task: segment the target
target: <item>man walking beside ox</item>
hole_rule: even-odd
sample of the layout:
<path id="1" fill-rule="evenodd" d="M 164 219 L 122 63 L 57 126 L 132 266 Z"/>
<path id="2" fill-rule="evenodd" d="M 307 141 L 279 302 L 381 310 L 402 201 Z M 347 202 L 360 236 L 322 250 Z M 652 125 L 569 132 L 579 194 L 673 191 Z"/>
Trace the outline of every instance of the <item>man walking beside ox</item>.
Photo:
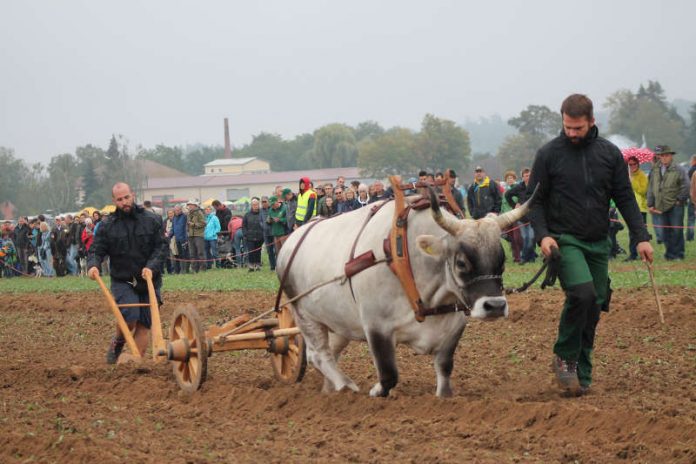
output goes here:
<path id="1" fill-rule="evenodd" d="M 560 319 L 552 366 L 559 384 L 564 392 L 575 395 L 587 393 L 592 382 L 592 359 L 596 326 L 600 318 L 600 310 L 607 310 L 610 296 L 608 273 L 608 258 L 610 243 L 608 236 L 608 216 L 610 200 L 614 200 L 637 244 L 637 253 L 641 259 L 652 262 L 653 253 L 648 232 L 639 211 L 622 155 L 618 148 L 599 135 L 593 115 L 592 101 L 584 95 L 575 94 L 566 98 L 561 107 L 563 129 L 560 135 L 542 147 L 536 155 L 529 184 L 528 194 L 538 185 L 529 216 L 543 255 L 550 258 L 556 249 L 560 250 L 559 278 L 566 297 Z"/>

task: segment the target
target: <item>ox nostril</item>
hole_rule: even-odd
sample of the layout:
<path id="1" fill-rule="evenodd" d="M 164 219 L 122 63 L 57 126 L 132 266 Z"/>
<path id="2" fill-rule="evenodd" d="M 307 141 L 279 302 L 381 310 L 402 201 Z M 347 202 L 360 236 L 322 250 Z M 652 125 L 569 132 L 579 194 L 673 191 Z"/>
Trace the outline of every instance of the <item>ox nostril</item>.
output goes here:
<path id="1" fill-rule="evenodd" d="M 499 312 L 504 311 L 507 304 L 506 300 L 486 300 L 483 305 L 485 312 Z"/>

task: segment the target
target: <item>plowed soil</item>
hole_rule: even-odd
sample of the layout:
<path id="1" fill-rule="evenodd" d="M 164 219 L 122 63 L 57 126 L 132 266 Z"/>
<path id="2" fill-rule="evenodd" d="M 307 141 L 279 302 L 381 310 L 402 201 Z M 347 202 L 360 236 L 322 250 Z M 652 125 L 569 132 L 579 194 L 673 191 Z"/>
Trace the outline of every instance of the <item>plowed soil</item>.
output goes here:
<path id="1" fill-rule="evenodd" d="M 0 462 L 158 462 L 179 463 L 226 462 L 623 462 L 696 462 L 696 300 L 691 289 L 663 289 L 666 324 L 661 327 L 652 293 L 647 289 L 616 291 L 611 312 L 602 316 L 597 337 L 595 380 L 591 394 L 578 398 L 562 398 L 553 384 L 549 366 L 562 295 L 558 290 L 515 295 L 510 299 L 511 318 L 488 323 L 471 321 L 457 351 L 453 377 L 454 399 L 435 398 L 435 377 L 429 356 L 416 356 L 403 346 L 398 349 L 400 382 L 388 399 L 371 399 L 366 394 L 376 379 L 366 344 L 352 343 L 340 365 L 361 387 L 361 393 L 320 394 L 322 376 L 310 366 L 303 382 L 287 387 L 274 379 L 268 354 L 262 351 L 216 353 L 209 359 L 208 378 L 199 392 L 186 396 L 179 391 L 168 365 L 105 365 L 104 357 L 114 322 L 99 293 L 1 295 L 0 319 Z M 252 292 L 188 294 L 164 291 L 163 320 L 167 326 L 176 304 L 192 303 L 208 325 L 251 309 L 270 309 L 274 295 Z"/>

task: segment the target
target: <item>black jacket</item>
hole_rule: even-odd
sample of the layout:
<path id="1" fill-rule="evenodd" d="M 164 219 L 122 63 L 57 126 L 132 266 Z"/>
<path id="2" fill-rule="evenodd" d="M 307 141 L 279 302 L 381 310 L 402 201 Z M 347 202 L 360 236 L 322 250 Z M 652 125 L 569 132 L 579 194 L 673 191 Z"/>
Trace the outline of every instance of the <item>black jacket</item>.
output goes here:
<path id="1" fill-rule="evenodd" d="M 562 133 L 541 148 L 536 155 L 527 191 L 529 196 L 539 182 L 539 191 L 533 202 L 529 215 L 537 242 L 548 236 L 557 236 L 561 234 L 570 234 L 579 239 L 592 242 L 608 238 L 609 224 L 609 202 L 613 199 L 627 224 L 632 238 L 639 242 L 651 240 L 644 224 L 631 186 L 628 172 L 620 150 L 606 139 L 599 137 L 597 127 L 593 126 L 588 135 L 580 144 L 574 144 Z"/>
<path id="2" fill-rule="evenodd" d="M 469 187 L 467 195 L 467 200 L 470 216 L 474 219 L 479 219 L 484 217 L 491 212 L 499 214 L 501 210 L 502 202 L 501 195 L 496 182 L 490 179 L 489 186 L 476 188 L 475 182 Z"/>
<path id="3" fill-rule="evenodd" d="M 221 227 L 221 232 L 228 232 L 228 226 L 232 216 L 232 213 L 230 209 L 223 205 L 223 207 L 219 209 L 215 213 L 220 223 Z"/>
<path id="4" fill-rule="evenodd" d="M 260 211 L 255 212 L 251 210 L 244 215 L 242 228 L 245 239 L 250 242 L 258 242 L 264 240 L 264 227 L 263 218 Z"/>
<path id="5" fill-rule="evenodd" d="M 152 270 L 156 285 L 159 281 L 162 260 L 166 253 L 167 245 L 163 238 L 161 220 L 157 215 L 144 209 L 140 206 L 134 206 L 133 214 L 126 214 L 119 210 L 105 218 L 97 231 L 88 256 L 88 268 L 95 267 L 99 268 L 106 255 L 110 256 L 110 273 L 112 278 L 121 281 L 132 281 L 133 278 L 140 279 L 142 269 L 146 267 Z"/>
<path id="6" fill-rule="evenodd" d="M 504 193 L 505 200 L 513 210 L 517 204 L 523 204 L 527 201 L 528 197 L 527 192 L 527 185 L 524 184 L 524 182 L 519 182 L 514 185 L 508 190 Z M 519 220 L 523 223 L 529 222 L 529 218 L 525 216 Z"/>

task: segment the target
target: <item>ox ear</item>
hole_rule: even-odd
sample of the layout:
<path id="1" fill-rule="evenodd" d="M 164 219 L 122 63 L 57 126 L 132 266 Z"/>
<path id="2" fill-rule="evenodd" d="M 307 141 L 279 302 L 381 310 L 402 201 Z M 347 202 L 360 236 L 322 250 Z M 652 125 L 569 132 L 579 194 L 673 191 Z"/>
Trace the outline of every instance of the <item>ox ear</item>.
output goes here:
<path id="1" fill-rule="evenodd" d="M 421 235 L 416 238 L 416 242 L 419 249 L 425 254 L 431 257 L 435 258 L 439 258 L 443 255 L 444 247 L 443 240 L 432 235 Z"/>

